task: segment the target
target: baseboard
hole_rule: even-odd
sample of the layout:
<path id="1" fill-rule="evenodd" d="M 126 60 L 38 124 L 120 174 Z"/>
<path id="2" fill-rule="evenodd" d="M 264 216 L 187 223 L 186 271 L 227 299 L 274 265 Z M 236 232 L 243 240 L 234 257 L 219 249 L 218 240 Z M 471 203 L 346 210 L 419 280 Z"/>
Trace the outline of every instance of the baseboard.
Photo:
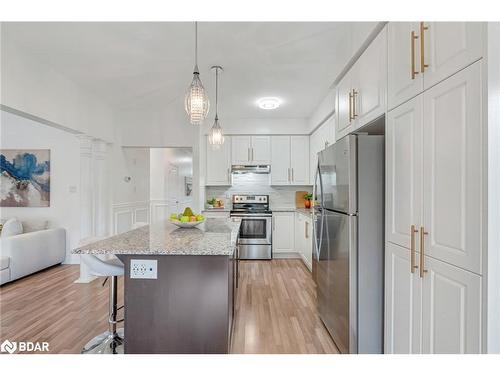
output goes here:
<path id="1" fill-rule="evenodd" d="M 301 254 L 297 252 L 274 252 L 273 255 L 273 259 L 301 259 Z"/>

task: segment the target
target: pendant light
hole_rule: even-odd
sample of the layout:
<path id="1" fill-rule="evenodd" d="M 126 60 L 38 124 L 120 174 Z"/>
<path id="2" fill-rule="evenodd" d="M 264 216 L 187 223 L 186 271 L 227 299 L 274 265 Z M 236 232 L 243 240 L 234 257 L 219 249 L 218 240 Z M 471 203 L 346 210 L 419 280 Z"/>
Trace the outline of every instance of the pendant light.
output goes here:
<path id="1" fill-rule="evenodd" d="M 213 66 L 212 69 L 215 69 L 216 82 L 215 83 L 215 118 L 214 123 L 210 131 L 208 139 L 210 144 L 212 145 L 214 149 L 218 149 L 224 142 L 224 138 L 222 129 L 219 123 L 218 114 L 218 78 L 219 70 L 223 70 L 221 66 Z"/>
<path id="2" fill-rule="evenodd" d="M 193 79 L 190 86 L 187 91 L 185 98 L 185 109 L 189 117 L 190 123 L 194 125 L 200 125 L 207 116 L 209 109 L 209 100 L 199 76 L 199 71 L 197 62 L 198 52 L 197 48 L 198 46 L 198 26 L 196 21 L 195 23 L 195 64 L 193 74 Z"/>

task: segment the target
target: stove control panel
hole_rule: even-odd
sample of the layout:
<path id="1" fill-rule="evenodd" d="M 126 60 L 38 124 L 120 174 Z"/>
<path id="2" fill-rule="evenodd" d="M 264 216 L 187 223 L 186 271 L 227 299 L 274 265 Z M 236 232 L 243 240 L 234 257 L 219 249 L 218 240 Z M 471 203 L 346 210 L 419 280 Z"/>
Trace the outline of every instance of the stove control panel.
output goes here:
<path id="1" fill-rule="evenodd" d="M 233 203 L 254 203 L 267 204 L 268 202 L 269 196 L 267 195 L 233 195 L 232 200 Z"/>

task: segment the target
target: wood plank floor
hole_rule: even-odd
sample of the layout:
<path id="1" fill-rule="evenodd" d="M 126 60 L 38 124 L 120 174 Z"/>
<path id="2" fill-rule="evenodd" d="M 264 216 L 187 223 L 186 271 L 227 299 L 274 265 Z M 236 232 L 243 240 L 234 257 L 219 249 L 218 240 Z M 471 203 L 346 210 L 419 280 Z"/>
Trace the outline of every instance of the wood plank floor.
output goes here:
<path id="1" fill-rule="evenodd" d="M 240 261 L 240 286 L 238 290 L 232 352 L 237 353 L 337 353 L 337 349 L 318 317 L 315 300 L 316 296 L 315 287 L 311 275 L 300 260 L 275 260 L 271 261 Z M 63 265 L 54 267 L 0 287 L 0 342 L 6 339 L 14 341 L 49 341 L 51 353 L 79 353 L 84 344 L 93 337 L 107 329 L 108 286 L 101 287 L 102 279 L 86 284 L 76 284 L 72 282 L 79 277 L 79 266 Z M 122 280 L 119 280 L 119 305 L 123 302 Z"/>

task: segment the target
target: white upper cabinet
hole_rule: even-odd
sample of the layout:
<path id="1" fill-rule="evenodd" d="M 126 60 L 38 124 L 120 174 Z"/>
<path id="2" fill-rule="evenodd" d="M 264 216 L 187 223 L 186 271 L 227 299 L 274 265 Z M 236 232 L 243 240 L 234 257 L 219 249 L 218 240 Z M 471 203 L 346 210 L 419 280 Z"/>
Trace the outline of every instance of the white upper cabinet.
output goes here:
<path id="1" fill-rule="evenodd" d="M 376 27 L 378 26 L 379 22 L 353 22 L 352 25 L 352 55 L 355 55 L 367 40 L 369 36 L 373 33 Z"/>
<path id="2" fill-rule="evenodd" d="M 309 136 L 271 136 L 271 185 L 309 185 Z"/>
<path id="3" fill-rule="evenodd" d="M 270 136 L 233 136 L 232 149 L 232 164 L 237 165 L 243 165 L 270 164 Z"/>
<path id="4" fill-rule="evenodd" d="M 352 131 L 352 123 L 354 119 L 352 108 L 352 100 L 353 94 L 352 81 L 353 71 L 351 70 L 347 72 L 347 73 L 337 85 L 336 94 L 336 139 L 340 139 Z"/>
<path id="5" fill-rule="evenodd" d="M 422 315 L 421 308 L 421 281 L 418 272 L 410 272 L 410 250 L 387 242 L 386 250 L 385 265 L 385 350 L 385 354 L 421 354 L 420 337 Z"/>
<path id="6" fill-rule="evenodd" d="M 420 29 L 423 36 L 424 46 L 424 55 L 421 60 L 428 66 L 424 67 L 424 88 L 426 89 L 464 68 L 482 57 L 484 51 L 483 40 L 484 24 L 477 22 L 425 22 Z"/>
<path id="7" fill-rule="evenodd" d="M 290 136 L 271 136 L 271 185 L 288 185 L 291 183 L 290 168 Z"/>
<path id="8" fill-rule="evenodd" d="M 422 148 L 423 130 L 422 114 L 423 110 L 423 99 L 421 95 L 405 103 L 388 113 L 386 124 L 386 214 L 386 240 L 407 248 L 410 247 L 411 226 L 418 228 L 422 222 L 422 203 L 423 199 L 422 162 L 423 152 Z"/>
<path id="9" fill-rule="evenodd" d="M 471 22 L 390 22 L 388 26 L 388 106 L 389 110 L 408 100 L 464 68 L 484 56 L 484 24 Z"/>
<path id="10" fill-rule="evenodd" d="M 419 61 L 420 63 L 419 32 L 419 22 L 390 22 L 388 25 L 388 93 L 387 97 L 389 110 L 393 108 L 423 91 L 423 76 L 420 72 Z"/>
<path id="11" fill-rule="evenodd" d="M 422 281 L 422 353 L 427 354 L 477 354 L 482 353 L 481 332 L 482 311 L 481 300 L 482 291 L 481 284 L 481 277 L 477 275 L 426 256 L 425 265 L 427 272 Z"/>
<path id="12" fill-rule="evenodd" d="M 339 139 L 370 122 L 386 112 L 387 62 L 387 28 L 384 28 L 377 36 L 363 53 L 358 60 L 340 81 L 337 87 L 337 98 L 336 103 L 337 107 L 336 139 Z"/>
<path id="13" fill-rule="evenodd" d="M 291 152 L 290 158 L 291 178 L 291 184 L 296 185 L 309 185 L 309 136 L 290 136 Z"/>
<path id="14" fill-rule="evenodd" d="M 353 81 L 354 97 L 353 96 L 354 107 L 353 111 L 356 121 L 354 130 L 372 121 L 385 113 L 386 109 L 387 66 L 387 28 L 384 28 L 367 48 L 356 64 L 355 77 Z"/>
<path id="15" fill-rule="evenodd" d="M 271 157 L 271 149 L 270 136 L 252 136 L 251 143 L 251 162 L 255 164 L 269 164 Z"/>
<path id="16" fill-rule="evenodd" d="M 486 242 L 485 229 L 486 222 L 485 187 L 485 139 L 482 112 L 481 63 L 480 61 L 437 85 L 424 93 L 424 108 L 423 123 L 425 124 L 423 146 L 424 226 L 428 234 L 426 238 L 426 254 L 433 257 L 477 273 L 481 273 L 481 254 Z"/>
<path id="17" fill-rule="evenodd" d="M 317 165 L 318 157 L 318 153 L 334 143 L 335 143 L 335 116 L 332 115 L 318 128 L 311 134 L 309 143 L 310 147 L 310 164 L 309 168 L 310 176 L 310 182 L 313 183 L 314 181 Z"/>
<path id="18" fill-rule="evenodd" d="M 231 150 L 232 158 L 232 165 L 244 165 L 250 163 L 251 157 L 250 152 L 251 154 L 251 136 L 232 136 L 232 152 Z"/>
<path id="19" fill-rule="evenodd" d="M 225 135 L 225 142 L 219 148 L 215 148 L 206 141 L 207 152 L 206 163 L 206 185 L 231 185 L 231 137 Z"/>

